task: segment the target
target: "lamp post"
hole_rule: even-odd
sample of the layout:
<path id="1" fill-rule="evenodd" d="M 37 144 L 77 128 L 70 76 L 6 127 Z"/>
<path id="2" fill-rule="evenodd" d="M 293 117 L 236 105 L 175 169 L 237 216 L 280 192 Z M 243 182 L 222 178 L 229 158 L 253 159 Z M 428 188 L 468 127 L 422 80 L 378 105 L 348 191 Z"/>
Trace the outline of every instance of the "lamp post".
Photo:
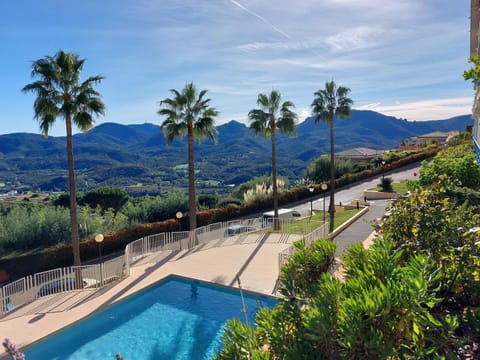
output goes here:
<path id="1" fill-rule="evenodd" d="M 310 195 L 310 217 L 314 216 L 313 215 L 313 198 L 314 186 L 312 185 L 310 185 L 308 189 L 309 189 Z"/>
<path id="2" fill-rule="evenodd" d="M 104 239 L 104 235 L 102 234 L 97 234 L 95 237 L 95 241 L 97 242 L 98 246 L 98 251 L 99 257 L 100 259 L 102 255 L 101 254 L 101 245 Z"/>
<path id="3" fill-rule="evenodd" d="M 179 210 L 176 214 L 176 217 L 179 224 L 179 231 L 181 231 L 181 222 L 180 222 L 183 216 L 183 213 L 180 211 Z"/>
<path id="4" fill-rule="evenodd" d="M 326 219 L 325 202 L 325 197 L 326 191 L 328 187 L 326 183 L 322 183 L 321 185 L 321 189 L 323 192 L 323 220 L 324 224 L 326 223 Z"/>
<path id="5" fill-rule="evenodd" d="M 382 160 L 381 165 L 382 163 L 382 181 L 384 180 L 385 164 L 386 164 L 385 160 Z"/>

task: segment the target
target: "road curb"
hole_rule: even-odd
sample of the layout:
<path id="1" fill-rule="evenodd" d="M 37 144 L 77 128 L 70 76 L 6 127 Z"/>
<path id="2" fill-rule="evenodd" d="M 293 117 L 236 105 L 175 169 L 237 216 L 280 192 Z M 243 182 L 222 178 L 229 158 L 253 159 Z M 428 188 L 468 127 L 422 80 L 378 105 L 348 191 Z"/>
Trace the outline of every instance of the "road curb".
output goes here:
<path id="1" fill-rule="evenodd" d="M 337 228 L 332 232 L 328 234 L 328 238 L 332 240 L 339 234 L 357 220 L 361 217 L 367 212 L 369 211 L 369 207 L 367 206 L 368 207 L 364 207 L 361 211 L 351 218 L 342 224 L 342 225 Z"/>

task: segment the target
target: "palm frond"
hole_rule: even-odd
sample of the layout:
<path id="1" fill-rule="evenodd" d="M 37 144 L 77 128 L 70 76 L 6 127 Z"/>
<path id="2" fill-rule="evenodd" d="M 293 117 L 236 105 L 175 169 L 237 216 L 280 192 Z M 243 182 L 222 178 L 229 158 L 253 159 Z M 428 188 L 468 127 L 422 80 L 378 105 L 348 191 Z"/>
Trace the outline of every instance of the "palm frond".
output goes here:
<path id="1" fill-rule="evenodd" d="M 82 83 L 79 82 L 81 71 L 86 59 L 80 59 L 78 55 L 60 50 L 53 56 L 47 56 L 32 63 L 32 76 L 40 79 L 23 87 L 22 92 L 34 92 L 37 97 L 34 103 L 35 118 L 39 120 L 41 130 L 46 136 L 57 117 L 69 118 L 83 131 L 93 126 L 94 122 L 93 115 L 104 115 L 105 106 L 101 100 L 101 95 L 91 86 L 100 82 L 104 77 L 99 75 L 90 77 Z"/>
<path id="2" fill-rule="evenodd" d="M 351 106 L 354 102 L 349 98 L 347 96 L 350 91 L 349 87 L 337 86 L 333 80 L 325 83 L 325 89 L 320 89 L 314 93 L 314 99 L 311 106 L 315 124 L 322 121 L 330 124 L 333 120 L 334 116 L 341 119 L 347 119 L 351 117 Z"/>
<path id="3" fill-rule="evenodd" d="M 170 92 L 175 96 L 159 101 L 160 108 L 156 113 L 166 118 L 160 127 L 168 143 L 171 143 L 176 137 L 181 138 L 187 134 L 188 126 L 192 127 L 195 139 L 200 141 L 206 137 L 211 137 L 215 142 L 217 134 L 214 123 L 214 118 L 218 115 L 218 111 L 210 106 L 210 99 L 205 97 L 208 90 L 202 90 L 198 93 L 193 83 L 189 83 L 180 91 L 171 88 Z"/>

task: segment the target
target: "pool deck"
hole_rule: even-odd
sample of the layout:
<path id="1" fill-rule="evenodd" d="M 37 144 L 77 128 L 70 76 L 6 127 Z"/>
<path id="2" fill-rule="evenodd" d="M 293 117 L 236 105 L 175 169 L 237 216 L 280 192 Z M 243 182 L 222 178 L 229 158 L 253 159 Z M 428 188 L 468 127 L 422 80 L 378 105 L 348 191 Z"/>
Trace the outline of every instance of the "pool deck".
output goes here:
<path id="1" fill-rule="evenodd" d="M 280 234 L 242 235 L 226 239 L 226 243 L 221 246 L 209 248 L 197 248 L 175 252 L 163 252 L 143 259 L 130 268 L 130 276 L 116 283 L 101 289 L 88 289 L 62 293 L 43 297 L 33 302 L 12 311 L 0 320 L 0 337 L 11 339 L 20 349 L 67 326 L 128 296 L 171 275 L 177 275 L 206 281 L 226 286 L 238 287 L 237 277 L 240 277 L 242 289 L 269 295 L 274 294 L 278 275 L 278 253 L 287 248 L 301 236 Z"/>

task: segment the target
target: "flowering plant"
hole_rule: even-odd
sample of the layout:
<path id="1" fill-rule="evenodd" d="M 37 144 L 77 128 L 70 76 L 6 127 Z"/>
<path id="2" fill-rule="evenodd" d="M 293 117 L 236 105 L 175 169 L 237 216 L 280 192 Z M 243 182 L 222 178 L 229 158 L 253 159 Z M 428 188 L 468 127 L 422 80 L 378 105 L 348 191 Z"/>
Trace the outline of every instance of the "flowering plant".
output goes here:
<path id="1" fill-rule="evenodd" d="M 12 360 L 25 360 L 25 355 L 16 349 L 16 345 L 9 340 L 11 339 L 5 338 L 2 344 L 4 346 L 6 353 L 7 353 L 11 356 Z"/>

